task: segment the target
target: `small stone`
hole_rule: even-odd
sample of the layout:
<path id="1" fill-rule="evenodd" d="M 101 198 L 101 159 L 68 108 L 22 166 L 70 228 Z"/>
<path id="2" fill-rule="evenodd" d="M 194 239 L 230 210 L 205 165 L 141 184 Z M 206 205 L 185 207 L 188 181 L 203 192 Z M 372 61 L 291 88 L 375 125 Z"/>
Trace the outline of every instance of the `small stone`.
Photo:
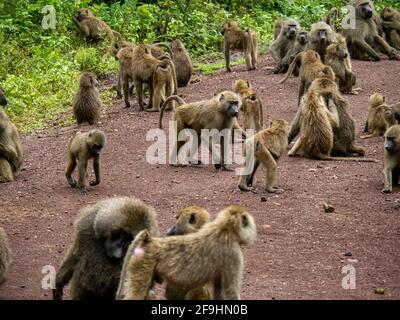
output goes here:
<path id="1" fill-rule="evenodd" d="M 332 205 L 326 203 L 326 205 L 325 203 L 323 207 L 324 207 L 325 214 L 326 213 L 332 213 L 336 210 L 335 209 Z"/>
<path id="2" fill-rule="evenodd" d="M 261 202 L 267 202 L 267 198 L 265 197 L 261 197 Z"/>
<path id="3" fill-rule="evenodd" d="M 352 253 L 351 252 L 347 252 L 343 255 L 347 257 L 353 256 L 352 255 Z"/>
<path id="4" fill-rule="evenodd" d="M 383 288 L 376 288 L 375 290 L 375 294 L 377 294 L 384 295 L 385 293 L 385 289 Z"/>

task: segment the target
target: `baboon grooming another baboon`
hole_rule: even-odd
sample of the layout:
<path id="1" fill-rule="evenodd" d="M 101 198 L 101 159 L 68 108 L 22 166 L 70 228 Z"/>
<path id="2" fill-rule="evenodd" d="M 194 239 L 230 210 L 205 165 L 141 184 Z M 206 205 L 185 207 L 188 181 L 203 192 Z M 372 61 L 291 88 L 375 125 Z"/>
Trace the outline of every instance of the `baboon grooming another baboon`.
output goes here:
<path id="1" fill-rule="evenodd" d="M 88 160 L 93 158 L 93 165 L 95 173 L 95 180 L 90 182 L 91 187 L 100 184 L 100 154 L 106 142 L 106 138 L 104 132 L 97 130 L 91 130 L 85 133 L 77 132 L 74 137 L 71 138 L 68 145 L 68 158 L 65 173 L 67 180 L 71 187 L 78 187 L 81 194 L 86 194 L 86 181 Z M 79 177 L 78 182 L 72 178 L 72 174 L 76 167 L 77 164 Z"/>
<path id="2" fill-rule="evenodd" d="M 292 53 L 292 50 L 296 43 L 296 36 L 299 30 L 300 30 L 300 26 L 298 22 L 294 20 L 288 20 L 284 21 L 279 34 L 275 41 L 272 44 L 269 49 L 269 51 L 272 56 L 277 64 L 276 68 L 273 69 L 273 73 L 285 73 L 287 70 L 290 63 L 290 57 Z"/>
<path id="3" fill-rule="evenodd" d="M 0 86 L 0 183 L 14 181 L 16 172 L 19 170 L 22 164 L 22 149 L 19 135 L 18 131 L 16 127 L 11 121 L 1 106 L 7 105 L 8 101 L 6 97 L 2 88 Z"/>
<path id="4" fill-rule="evenodd" d="M 248 138 L 245 143 L 245 147 L 246 165 L 249 158 L 248 152 L 253 152 L 255 153 L 249 156 L 255 158 L 251 173 L 247 175 L 241 175 L 240 177 L 238 186 L 240 190 L 245 191 L 254 190 L 252 189 L 254 175 L 258 168 L 260 162 L 266 171 L 266 191 L 270 193 L 282 192 L 284 190 L 275 188 L 274 186 L 276 178 L 276 173 L 277 161 L 287 148 L 288 144 L 288 138 L 289 126 L 287 121 L 282 119 L 273 120 L 270 127 L 259 132 L 253 137 Z M 251 146 L 255 146 L 253 151 L 252 150 Z"/>
<path id="5" fill-rule="evenodd" d="M 100 117 L 100 109 L 102 105 L 98 89 L 97 88 L 98 83 L 96 77 L 93 73 L 87 72 L 83 72 L 80 78 L 79 84 L 79 88 L 74 98 L 73 105 L 73 112 L 78 125 L 84 122 L 87 122 L 91 125 L 98 121 Z"/>
<path id="6" fill-rule="evenodd" d="M 224 52 L 226 64 L 226 68 L 228 72 L 231 72 L 230 63 L 230 49 L 236 49 L 243 50 L 245 58 L 247 70 L 255 70 L 256 68 L 258 51 L 257 42 L 257 36 L 256 32 L 250 29 L 242 30 L 234 20 L 229 22 L 225 22 L 221 30 L 221 33 L 224 37 Z"/>
<path id="7" fill-rule="evenodd" d="M 397 10 L 391 7 L 388 7 L 383 9 L 381 13 L 382 23 L 383 28 L 387 39 L 390 45 L 397 49 L 400 49 L 400 11 Z"/>
<path id="8" fill-rule="evenodd" d="M 257 94 L 252 89 L 249 82 L 245 80 L 241 79 L 234 82 L 233 91 L 237 93 L 241 96 L 242 101 L 243 119 L 243 130 L 252 129 L 256 131 L 254 132 L 259 132 L 263 127 L 263 109 L 261 101 Z"/>
<path id="9" fill-rule="evenodd" d="M 126 251 L 131 242 L 140 231 L 145 229 L 153 235 L 158 235 L 155 210 L 138 199 L 126 197 L 117 197 L 100 201 L 93 205 L 85 207 L 81 212 L 80 216 L 75 223 L 75 231 L 74 240 L 57 273 L 56 280 L 56 287 L 53 291 L 53 299 L 62 299 L 64 286 L 71 282 L 71 299 L 94 299 L 99 300 L 114 299 L 118 287 L 122 265 Z"/>
<path id="10" fill-rule="evenodd" d="M 183 299 L 189 291 L 209 284 L 213 286 L 215 299 L 240 299 L 241 280 L 243 271 L 243 256 L 240 246 L 242 244 L 249 245 L 254 242 L 256 235 L 256 227 L 253 216 L 241 207 L 234 205 L 226 208 L 220 212 L 215 220 L 207 224 L 197 232 L 188 235 L 159 238 L 151 237 L 146 230 L 138 234 L 132 245 L 136 245 L 135 253 L 129 259 L 127 278 L 120 281 L 126 281 L 126 300 L 138 300 L 146 298 L 155 276 L 167 283 L 166 299 Z"/>
<path id="11" fill-rule="evenodd" d="M 185 144 L 185 141 L 178 141 L 178 137 L 181 131 L 187 128 L 195 131 L 200 141 L 202 128 L 210 130 L 215 129 L 220 133 L 225 129 L 231 130 L 236 129 L 241 131 L 243 137 L 246 137 L 246 133 L 241 129 L 237 121 L 237 117 L 241 106 L 241 99 L 239 95 L 230 91 L 224 91 L 210 99 L 186 104 L 179 96 L 170 96 L 164 103 L 161 109 L 159 121 L 159 128 L 162 129 L 162 120 L 165 107 L 170 101 L 175 100 L 183 104 L 175 108 L 172 121 L 176 121 L 177 125 L 176 139 L 173 143 L 174 145 L 170 157 L 170 165 L 179 165 L 177 156 L 181 147 Z M 220 141 L 221 146 L 220 151 L 220 158 L 215 160 L 214 165 L 217 170 L 229 170 L 225 164 L 225 139 L 221 134 Z M 211 154 L 215 156 L 213 150 L 211 141 L 207 141 Z"/>
<path id="12" fill-rule="evenodd" d="M 399 183 L 400 171 L 400 125 L 397 124 L 392 126 L 385 132 L 384 153 L 384 167 L 383 171 L 384 179 L 384 189 L 381 191 L 384 193 L 391 193 L 393 184 L 397 185 Z"/>
<path id="13" fill-rule="evenodd" d="M 362 60 L 370 60 L 370 58 L 376 61 L 380 61 L 380 57 L 373 47 L 380 47 L 386 55 L 391 59 L 399 60 L 400 58 L 394 48 L 390 47 L 388 43 L 379 35 L 378 29 L 373 17 L 376 12 L 373 4 L 371 0 L 353 0 L 352 5 L 356 11 L 356 19 L 355 24 L 356 28 L 347 28 L 342 31 L 342 33 L 346 38 L 349 50 L 352 58 Z"/>
<path id="14" fill-rule="evenodd" d="M 185 47 L 183 43 L 178 39 L 171 42 L 172 59 L 174 63 L 176 71 L 176 75 L 178 87 L 186 87 L 189 82 L 193 72 L 193 65 L 190 56 Z"/>
<path id="15" fill-rule="evenodd" d="M 9 247 L 7 236 L 4 229 L 0 226 L 0 286 L 6 281 L 9 271 L 11 263 L 11 253 Z"/>
<path id="16" fill-rule="evenodd" d="M 335 32 L 332 30 L 331 26 L 326 23 L 322 21 L 320 22 L 314 23 L 311 27 L 309 34 L 309 41 L 307 45 L 306 49 L 310 50 L 310 49 L 315 51 L 320 55 L 322 62 L 326 62 L 325 61 L 326 48 L 331 44 L 337 41 Z"/>

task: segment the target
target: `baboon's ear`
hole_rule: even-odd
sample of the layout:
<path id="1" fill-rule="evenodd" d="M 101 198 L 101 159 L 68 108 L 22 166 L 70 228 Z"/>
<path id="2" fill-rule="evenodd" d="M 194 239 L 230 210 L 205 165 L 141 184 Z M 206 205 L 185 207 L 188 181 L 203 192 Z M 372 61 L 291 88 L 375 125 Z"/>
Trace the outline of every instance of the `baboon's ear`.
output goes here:
<path id="1" fill-rule="evenodd" d="M 220 97 L 219 101 L 221 102 L 225 99 L 224 94 L 221 94 Z"/>

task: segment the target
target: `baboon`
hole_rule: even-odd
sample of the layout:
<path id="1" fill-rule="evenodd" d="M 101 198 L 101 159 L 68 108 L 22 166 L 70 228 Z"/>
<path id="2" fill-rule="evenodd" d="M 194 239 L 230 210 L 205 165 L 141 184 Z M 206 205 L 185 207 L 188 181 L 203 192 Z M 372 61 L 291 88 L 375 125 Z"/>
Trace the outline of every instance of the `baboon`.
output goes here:
<path id="1" fill-rule="evenodd" d="M 304 30 L 301 30 L 297 32 L 296 41 L 291 51 L 290 56 L 289 65 L 293 60 L 296 56 L 299 53 L 304 51 L 307 45 L 309 40 L 309 36 L 308 31 Z M 300 62 L 298 62 L 292 73 L 295 77 L 299 76 Z"/>
<path id="2" fill-rule="evenodd" d="M 184 45 L 179 39 L 177 39 L 171 42 L 172 58 L 174 63 L 176 71 L 176 75 L 178 87 L 186 87 L 189 82 L 193 72 L 193 66 L 191 58 Z"/>
<path id="3" fill-rule="evenodd" d="M 243 121 L 243 130 L 252 129 L 256 131 L 254 132 L 259 132 L 263 127 L 263 109 L 261 100 L 256 93 L 252 89 L 249 82 L 245 80 L 241 79 L 234 82 L 233 91 L 237 93 L 241 96 L 242 101 Z"/>
<path id="4" fill-rule="evenodd" d="M 302 96 L 306 93 L 313 80 L 319 76 L 323 75 L 331 77 L 332 79 L 336 78 L 332 69 L 332 68 L 323 64 L 318 53 L 313 50 L 306 50 L 296 55 L 294 59 L 291 63 L 287 72 L 285 76 L 282 80 L 278 82 L 280 84 L 285 82 L 289 77 L 293 71 L 296 66 L 298 61 L 300 60 L 301 64 L 299 73 L 300 77 L 300 83 L 298 97 L 298 105 L 300 104 L 300 100 Z"/>
<path id="5" fill-rule="evenodd" d="M 285 19 L 281 18 L 280 18 L 276 20 L 275 19 L 274 26 L 274 39 L 275 41 L 278 37 L 285 22 Z"/>
<path id="6" fill-rule="evenodd" d="M 383 171 L 384 181 L 384 187 L 382 191 L 384 193 L 391 193 L 393 184 L 397 185 L 399 183 L 400 171 L 400 125 L 397 124 L 392 126 L 385 132 L 384 153 L 384 167 Z"/>
<path id="7" fill-rule="evenodd" d="M 9 103 L 7 99 L 2 88 L 0 86 L 0 183 L 9 182 L 14 181 L 16 172 L 21 168 L 23 156 L 21 144 L 19 135 L 18 131 L 16 127 L 11 121 L 1 106 L 5 106 Z"/>
<path id="8" fill-rule="evenodd" d="M 333 7 L 333 8 L 329 10 L 325 18 L 324 17 L 324 22 L 325 22 L 331 27 L 332 31 L 336 32 L 337 31 L 336 24 L 337 19 L 338 21 L 339 12 L 337 8 L 335 7 Z"/>
<path id="9" fill-rule="evenodd" d="M 389 46 L 389 45 L 379 34 L 376 22 L 374 21 L 373 17 L 376 13 L 372 0 L 353 0 L 352 5 L 356 11 L 355 29 L 351 28 L 344 29 L 342 33 L 346 38 L 351 57 L 355 59 L 364 60 L 370 60 L 371 57 L 375 61 L 380 61 L 380 57 L 373 47 L 379 47 L 391 59 L 399 60 L 400 58 L 395 49 Z"/>
<path id="10" fill-rule="evenodd" d="M 84 122 L 88 122 L 91 126 L 92 125 L 97 122 L 100 117 L 100 110 L 102 105 L 98 89 L 97 88 L 98 83 L 96 77 L 93 73 L 87 72 L 83 72 L 80 78 L 79 84 L 79 88 L 74 98 L 73 105 L 73 112 L 78 125 Z"/>
<path id="11" fill-rule="evenodd" d="M 102 200 L 81 210 L 80 216 L 75 223 L 75 231 L 74 240 L 57 273 L 56 280 L 56 287 L 53 291 L 53 299 L 62 299 L 64 286 L 71 282 L 71 299 L 88 299 L 105 300 L 114 299 L 118 287 L 122 265 L 126 251 L 130 243 L 140 231 L 146 229 L 151 235 L 158 235 L 155 210 L 138 199 L 131 197 L 118 197 Z"/>
<path id="12" fill-rule="evenodd" d="M 211 99 L 186 104 L 182 99 L 177 96 L 171 96 L 165 101 L 161 109 L 159 121 L 159 128 L 162 129 L 162 120 L 165 106 L 173 99 L 182 104 L 174 109 L 173 119 L 177 124 L 177 132 L 176 141 L 173 142 L 174 146 L 170 155 L 170 165 L 179 165 L 177 157 L 180 149 L 186 142 L 178 140 L 179 133 L 186 128 L 191 129 L 195 131 L 200 141 L 202 128 L 210 130 L 215 129 L 221 134 L 220 139 L 220 159 L 214 159 L 214 165 L 217 170 L 231 171 L 226 167 L 225 160 L 225 139 L 221 131 L 226 129 L 230 131 L 234 129 L 240 130 L 244 138 L 247 134 L 241 129 L 237 121 L 237 117 L 241 106 L 241 100 L 240 96 L 233 92 L 229 91 L 223 91 Z M 213 147 L 211 141 L 207 141 L 211 153 L 214 157 Z"/>
<path id="13" fill-rule="evenodd" d="M 386 37 L 390 45 L 397 49 L 400 49 L 400 11 L 397 10 L 391 7 L 387 7 L 382 10 L 381 14 L 383 30 L 384 30 Z"/>
<path id="14" fill-rule="evenodd" d="M 250 29 L 242 30 L 234 20 L 229 22 L 225 22 L 221 30 L 221 34 L 224 36 L 224 52 L 227 72 L 231 72 L 230 63 L 230 49 L 236 49 L 243 50 L 246 62 L 247 70 L 255 70 L 256 68 L 258 51 L 257 42 L 257 35 L 255 31 Z"/>
<path id="15" fill-rule="evenodd" d="M 9 271 L 11 263 L 11 254 L 8 242 L 7 236 L 4 229 L 0 226 L 0 286 L 5 282 L 8 276 Z"/>
<path id="16" fill-rule="evenodd" d="M 297 34 L 300 29 L 300 26 L 298 22 L 294 20 L 285 20 L 281 29 L 279 35 L 269 48 L 269 52 L 277 64 L 277 65 L 273 70 L 274 74 L 286 72 L 290 63 L 290 58 L 293 48 L 297 42 L 296 38 Z"/>
<path id="17" fill-rule="evenodd" d="M 309 41 L 307 45 L 306 49 L 311 50 L 318 52 L 320 56 L 323 63 L 325 63 L 326 48 L 331 44 L 337 42 L 336 34 L 332 29 L 330 25 L 322 21 L 320 22 L 314 23 L 311 27 L 309 34 Z"/>
<path id="18" fill-rule="evenodd" d="M 167 236 L 183 235 L 192 233 L 196 232 L 206 223 L 210 221 L 210 215 L 207 210 L 199 206 L 193 205 L 180 210 L 176 217 L 176 224 L 167 231 Z"/>
<path id="19" fill-rule="evenodd" d="M 146 230 L 139 233 L 131 245 L 136 247 L 134 254 L 129 256 L 128 269 L 126 279 L 120 279 L 126 283 L 126 294 L 124 299 L 131 300 L 146 299 L 154 277 L 158 277 L 167 283 L 166 299 L 184 299 L 187 293 L 194 289 L 208 285 L 212 285 L 215 299 L 240 299 L 241 280 L 243 271 L 243 256 L 240 245 L 249 245 L 253 243 L 256 237 L 256 227 L 253 216 L 243 208 L 236 205 L 232 205 L 222 210 L 214 221 L 208 223 L 197 232 L 187 235 L 159 238 L 151 237 Z"/>
<path id="20" fill-rule="evenodd" d="M 240 190 L 245 191 L 253 190 L 253 181 L 254 175 L 258 168 L 260 163 L 262 164 L 266 171 L 266 191 L 270 193 L 283 192 L 283 190 L 274 187 L 276 176 L 277 161 L 285 151 L 288 145 L 288 140 L 289 126 L 287 121 L 282 119 L 273 120 L 270 127 L 259 132 L 253 137 L 246 140 L 245 147 L 246 165 L 248 164 L 247 161 L 254 161 L 251 173 L 247 175 L 241 175 L 240 177 L 238 186 Z M 249 156 L 256 158 L 251 160 L 250 160 L 248 153 L 251 152 L 255 152 Z M 250 150 L 252 146 L 254 146 L 254 151 Z"/>
<path id="21" fill-rule="evenodd" d="M 100 184 L 100 154 L 106 142 L 106 137 L 103 131 L 97 130 L 91 130 L 88 132 L 77 132 L 74 137 L 71 138 L 68 145 L 68 157 L 65 172 L 66 177 L 69 184 L 72 188 L 78 187 L 82 195 L 87 194 L 86 185 L 87 167 L 89 159 L 93 159 L 93 165 L 95 173 L 95 180 L 90 182 L 91 187 Z M 72 178 L 72 174 L 76 167 L 77 164 L 79 176 L 78 182 Z"/>

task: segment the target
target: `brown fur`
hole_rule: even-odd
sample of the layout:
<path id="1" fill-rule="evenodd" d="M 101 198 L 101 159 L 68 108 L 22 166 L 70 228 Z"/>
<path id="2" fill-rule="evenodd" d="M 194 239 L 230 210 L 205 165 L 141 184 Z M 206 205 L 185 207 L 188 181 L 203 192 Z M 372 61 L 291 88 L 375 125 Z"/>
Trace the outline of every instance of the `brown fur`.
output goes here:
<path id="1" fill-rule="evenodd" d="M 21 144 L 19 135 L 18 131 L 16 127 L 11 121 L 5 112 L 2 107 L 8 104 L 8 101 L 6 97 L 2 88 L 0 86 L 0 183 L 15 181 L 15 173 L 19 170 L 22 164 L 23 157 Z"/>
<path id="2" fill-rule="evenodd" d="M 287 70 L 290 63 L 290 58 L 294 47 L 297 41 L 296 36 L 300 29 L 300 26 L 298 22 L 294 20 L 284 20 L 283 24 L 279 34 L 275 41 L 270 45 L 269 51 L 271 55 L 277 64 L 276 68 L 272 72 L 276 74 L 279 73 L 285 73 Z"/>
<path id="3" fill-rule="evenodd" d="M 256 32 L 250 29 L 242 30 L 234 20 L 229 22 L 225 22 L 221 30 L 221 33 L 224 37 L 224 52 L 226 64 L 226 68 L 228 72 L 231 72 L 230 63 L 230 49 L 236 49 L 243 50 L 246 62 L 247 70 L 255 70 L 256 68 L 258 51 L 257 42 L 257 36 Z"/>
<path id="4" fill-rule="evenodd" d="M 11 253 L 8 242 L 8 239 L 4 229 L 0 226 L 0 287 L 7 279 L 10 268 L 11 262 Z"/>
<path id="5" fill-rule="evenodd" d="M 331 28 L 335 33 L 336 31 L 336 21 L 338 20 L 339 12 L 337 8 L 335 7 L 333 7 L 333 8 L 329 10 L 325 18 L 324 17 L 324 22 L 326 22 Z"/>
<path id="6" fill-rule="evenodd" d="M 274 26 L 274 40 L 276 40 L 281 32 L 282 29 L 286 19 L 280 18 L 276 20 L 275 19 Z"/>
<path id="7" fill-rule="evenodd" d="M 389 44 L 395 48 L 400 50 L 400 11 L 395 9 L 396 8 L 388 7 L 383 9 L 381 13 L 382 23 L 383 29 Z"/>
<path id="8" fill-rule="evenodd" d="M 174 109 L 173 120 L 177 122 L 177 135 L 185 128 L 190 128 L 196 132 L 200 141 L 202 129 L 215 129 L 220 132 L 225 129 L 237 129 L 241 131 L 243 137 L 246 137 L 246 133 L 241 129 L 237 121 L 237 117 L 241 104 L 241 98 L 236 93 L 229 91 L 224 91 L 211 99 L 186 104 L 183 100 L 176 96 L 169 97 L 164 103 L 161 109 L 159 121 L 159 128 L 162 129 L 162 120 L 165 107 L 172 99 L 184 104 Z M 220 158 L 215 160 L 215 168 L 219 170 L 228 170 L 225 164 L 225 157 L 224 153 L 225 139 L 221 137 L 221 147 Z M 181 147 L 186 143 L 183 141 L 179 141 L 177 136 L 170 158 L 170 165 L 179 165 L 176 157 Z M 212 152 L 212 147 L 210 142 L 209 145 L 210 152 Z"/>
<path id="9" fill-rule="evenodd" d="M 251 87 L 249 82 L 245 80 L 241 79 L 234 82 L 233 91 L 237 93 L 241 96 L 242 101 L 243 119 L 243 130 L 252 129 L 256 132 L 262 131 L 263 126 L 263 109 L 261 100 L 255 91 Z"/>
<path id="10" fill-rule="evenodd" d="M 184 45 L 180 40 L 177 39 L 171 42 L 172 57 L 175 67 L 176 71 L 176 75 L 178 87 L 186 87 L 189 82 L 193 72 L 193 65 L 189 54 L 186 49 Z"/>
<path id="11" fill-rule="evenodd" d="M 84 208 L 81 212 L 80 216 L 75 223 L 75 233 L 74 240 L 58 271 L 56 279 L 56 287 L 53 291 L 53 299 L 62 299 L 64 286 L 71 282 L 71 299 L 111 300 L 115 298 L 122 268 L 122 263 L 127 249 L 130 243 L 140 231 L 145 229 L 154 235 L 158 235 L 155 210 L 138 199 L 126 197 L 106 199 Z"/>
<path id="12" fill-rule="evenodd" d="M 248 153 L 251 149 L 250 147 L 254 142 L 254 155 L 249 155 L 255 158 L 254 165 L 251 174 L 247 175 L 241 175 L 238 184 L 239 189 L 243 191 L 249 191 L 253 189 L 252 187 L 254 175 L 257 170 L 260 162 L 266 171 L 266 190 L 270 193 L 282 192 L 283 190 L 274 187 L 276 177 L 277 161 L 285 151 L 287 149 L 289 126 L 286 120 L 278 119 L 280 120 L 273 120 L 270 127 L 259 132 L 253 137 L 246 140 L 245 145 L 245 150 L 246 162 L 248 158 Z"/>
<path id="13" fill-rule="evenodd" d="M 100 184 L 100 153 L 106 142 L 106 138 L 104 132 L 97 130 L 91 130 L 85 133 L 77 132 L 74 137 L 71 138 L 68 145 L 68 158 L 65 173 L 67 180 L 71 187 L 78 187 L 81 194 L 86 194 L 86 181 L 88 160 L 93 158 L 93 165 L 95 173 L 95 180 L 90 182 L 91 187 Z M 76 167 L 78 165 L 79 178 L 78 182 L 72 178 L 72 174 Z"/>
<path id="14" fill-rule="evenodd" d="M 80 78 L 79 84 L 79 88 L 74 98 L 73 105 L 73 110 L 74 116 L 78 124 L 85 122 L 87 122 L 91 125 L 95 123 L 99 120 L 100 116 L 100 110 L 102 105 L 98 89 L 97 88 L 98 83 L 96 77 L 93 73 L 87 72 L 83 72 Z"/>
<path id="15" fill-rule="evenodd" d="M 243 255 L 240 248 L 240 244 L 251 245 L 256 238 L 256 226 L 253 218 L 245 209 L 238 206 L 230 206 L 221 211 L 215 220 L 207 224 L 197 232 L 187 235 L 162 238 L 155 238 L 150 236 L 147 231 L 141 232 L 135 239 L 131 246 L 135 246 L 143 251 L 142 255 L 130 255 L 126 279 L 120 279 L 126 283 L 126 294 L 125 299 L 129 300 L 146 299 L 154 277 L 162 279 L 167 284 L 166 299 L 183 299 L 189 291 L 208 284 L 212 285 L 216 299 L 239 299 L 243 269 Z"/>
<path id="16" fill-rule="evenodd" d="M 322 62 L 326 62 L 325 61 L 326 48 L 331 44 L 337 41 L 335 32 L 332 30 L 331 26 L 326 23 L 322 21 L 320 22 L 314 23 L 311 27 L 309 34 L 309 41 L 307 45 L 306 49 L 311 50 L 318 52 L 321 58 Z"/>
<path id="17" fill-rule="evenodd" d="M 371 58 L 375 61 L 380 61 L 380 57 L 373 47 L 378 47 L 391 59 L 399 60 L 400 58 L 394 48 L 390 47 L 388 43 L 379 35 L 377 24 L 374 19 L 374 15 L 378 17 L 374 8 L 374 3 L 370 0 L 353 0 L 352 3 L 356 10 L 356 29 L 349 28 L 342 31 L 342 33 L 346 38 L 351 57 L 355 59 L 366 60 L 370 60 Z"/>
<path id="18" fill-rule="evenodd" d="M 304 51 L 309 41 L 309 35 L 308 31 L 304 30 L 300 30 L 297 34 L 296 39 L 297 40 L 290 53 L 290 58 L 289 65 L 295 58 L 297 54 Z M 299 76 L 300 62 L 298 62 L 292 73 L 295 77 Z"/>
<path id="19" fill-rule="evenodd" d="M 384 167 L 383 171 L 384 181 L 384 189 L 381 191 L 384 193 L 391 193 L 393 184 L 395 185 L 399 184 L 400 168 L 400 125 L 396 124 L 391 127 L 385 132 L 384 155 Z"/>

